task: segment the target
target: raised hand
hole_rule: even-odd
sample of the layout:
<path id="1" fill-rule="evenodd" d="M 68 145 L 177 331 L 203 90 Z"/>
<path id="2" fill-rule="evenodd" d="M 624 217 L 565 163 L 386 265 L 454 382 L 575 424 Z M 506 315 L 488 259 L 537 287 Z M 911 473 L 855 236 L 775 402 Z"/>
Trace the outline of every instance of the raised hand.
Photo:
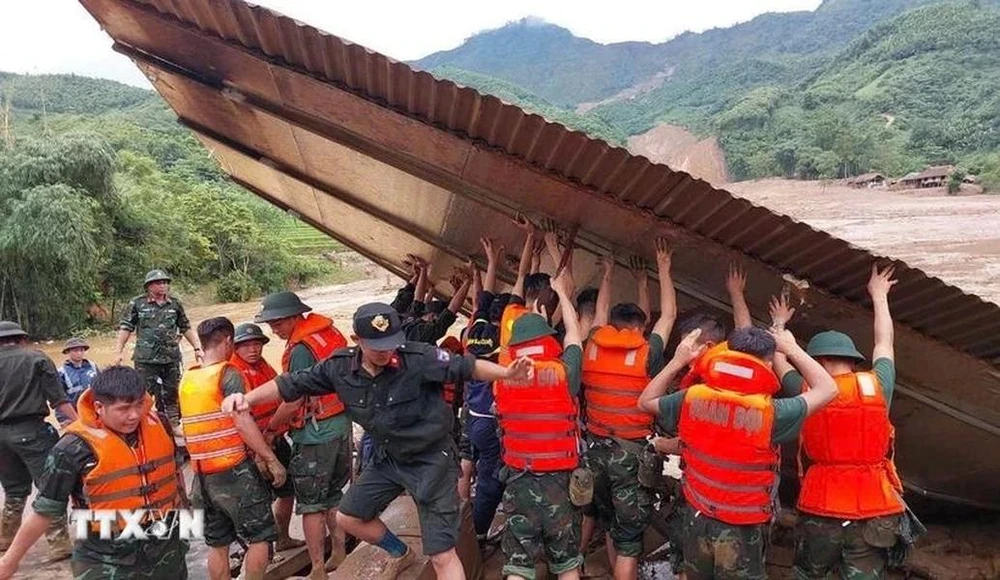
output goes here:
<path id="1" fill-rule="evenodd" d="M 783 292 L 778 296 L 773 296 L 770 301 L 769 308 L 773 328 L 778 329 L 783 329 L 793 316 L 796 310 L 789 305 L 788 296 L 788 292 Z"/>
<path id="2" fill-rule="evenodd" d="M 537 232 L 537 226 L 522 213 L 518 213 L 514 216 L 513 220 L 516 226 L 530 236 L 535 236 Z"/>
<path id="3" fill-rule="evenodd" d="M 664 237 L 661 237 L 656 240 L 655 245 L 657 264 L 658 268 L 670 270 L 672 259 L 673 247 L 670 240 Z"/>
<path id="4" fill-rule="evenodd" d="M 872 264 L 871 276 L 867 286 L 869 294 L 873 299 L 880 297 L 886 297 L 891 289 L 898 281 L 893 278 L 894 272 L 894 266 L 891 265 L 880 271 L 878 269 L 877 264 Z"/>
<path id="5" fill-rule="evenodd" d="M 745 270 L 743 270 L 742 266 L 736 263 L 731 263 L 729 271 L 726 281 L 726 288 L 730 295 L 743 295 L 746 287 L 747 277 Z"/>
<path id="6" fill-rule="evenodd" d="M 696 328 L 685 336 L 677 346 L 674 355 L 674 360 L 685 365 L 689 364 L 702 355 L 707 348 L 707 344 L 699 344 L 698 340 L 701 334 L 701 328 Z"/>
<path id="7" fill-rule="evenodd" d="M 639 255 L 630 255 L 627 263 L 630 271 L 633 276 L 640 284 L 648 282 L 648 273 L 645 262 Z"/>
<path id="8" fill-rule="evenodd" d="M 787 356 L 800 348 L 793 334 L 788 329 L 772 329 L 771 332 L 775 339 L 776 345 L 776 351 Z"/>

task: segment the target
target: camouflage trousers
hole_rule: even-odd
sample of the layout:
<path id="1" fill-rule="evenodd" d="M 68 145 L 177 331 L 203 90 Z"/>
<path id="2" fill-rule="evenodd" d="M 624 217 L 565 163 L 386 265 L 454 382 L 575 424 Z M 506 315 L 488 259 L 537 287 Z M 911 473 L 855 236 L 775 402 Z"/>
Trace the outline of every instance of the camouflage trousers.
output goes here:
<path id="1" fill-rule="evenodd" d="M 795 576 L 801 580 L 826 579 L 831 572 L 839 572 L 839 577 L 845 580 L 880 580 L 886 576 L 889 548 L 896 543 L 896 533 L 900 516 L 891 516 L 846 522 L 842 520 L 800 513 L 796 533 Z M 889 533 L 884 543 L 879 540 L 879 530 L 885 530 Z M 887 547 L 876 547 L 871 543 L 881 543 Z"/>
<path id="2" fill-rule="evenodd" d="M 594 473 L 594 492 L 593 501 L 584 512 L 589 516 L 593 516 L 609 533 L 618 555 L 637 558 L 641 555 L 643 535 L 651 516 L 654 498 L 650 490 L 641 485 L 638 480 L 639 460 L 638 455 L 625 449 L 616 440 L 604 438 L 593 438 L 585 457 L 585 464 Z"/>
<path id="3" fill-rule="evenodd" d="M 179 424 L 180 416 L 178 397 L 178 391 L 180 379 L 180 362 L 175 362 L 162 364 L 154 363 L 135 362 L 134 367 L 143 379 L 147 391 L 155 400 L 157 410 L 168 418 L 170 422 L 176 429 Z"/>
<path id="4" fill-rule="evenodd" d="M 192 505 L 205 509 L 205 543 L 211 547 L 227 546 L 238 539 L 248 544 L 276 541 L 277 529 L 271 506 L 272 500 L 272 488 L 260 473 L 251 459 L 246 459 L 237 466 L 219 473 L 195 475 L 192 496 Z"/>
<path id="5" fill-rule="evenodd" d="M 107 553 L 95 552 L 80 553 L 79 546 L 74 553 L 71 565 L 74 580 L 186 580 L 188 575 L 185 557 L 188 550 L 188 543 L 175 537 L 164 541 L 148 542 L 136 547 L 125 558 L 130 564 L 115 563 L 116 557 Z"/>
<path id="6" fill-rule="evenodd" d="M 582 522 L 582 511 L 570 502 L 569 493 L 570 471 L 539 474 L 512 472 L 504 467 L 500 477 L 507 482 L 503 496 L 503 508 L 508 520 L 500 543 L 506 559 L 502 572 L 503 577 L 514 575 L 530 580 L 535 580 L 535 563 L 544 556 L 550 573 L 559 574 L 570 571 L 581 566 L 583 561 L 579 548 Z"/>
<path id="7" fill-rule="evenodd" d="M 688 580 L 762 580 L 766 578 L 764 558 L 768 525 L 733 525 L 722 522 L 697 511 L 689 505 L 682 507 L 684 522 L 683 553 L 683 569 Z"/>

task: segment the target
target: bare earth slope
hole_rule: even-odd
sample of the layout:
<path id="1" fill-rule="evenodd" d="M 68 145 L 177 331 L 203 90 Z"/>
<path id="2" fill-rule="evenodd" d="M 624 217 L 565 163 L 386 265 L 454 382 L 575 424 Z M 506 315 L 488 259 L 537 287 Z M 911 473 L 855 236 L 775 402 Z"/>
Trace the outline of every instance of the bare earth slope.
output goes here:
<path id="1" fill-rule="evenodd" d="M 628 139 L 627 148 L 634 154 L 643 155 L 652 161 L 665 164 L 676 170 L 684 171 L 720 187 L 729 180 L 724 154 L 715 137 L 700 139 L 682 127 L 666 124 L 661 124 L 642 134 L 633 136 Z"/>
<path id="2" fill-rule="evenodd" d="M 728 184 L 726 189 L 757 204 L 787 215 L 879 254 L 900 259 L 968 292 L 1000 304 L 1000 195 L 966 195 L 950 196 L 942 189 L 890 191 L 881 189 L 860 190 L 833 183 L 769 179 Z"/>

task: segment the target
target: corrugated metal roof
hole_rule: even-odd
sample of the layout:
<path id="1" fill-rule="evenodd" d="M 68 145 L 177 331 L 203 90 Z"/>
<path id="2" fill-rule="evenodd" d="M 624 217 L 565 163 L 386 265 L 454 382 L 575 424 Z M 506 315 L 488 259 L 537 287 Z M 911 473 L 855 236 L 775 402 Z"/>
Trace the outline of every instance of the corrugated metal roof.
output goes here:
<path id="1" fill-rule="evenodd" d="M 871 321 L 865 287 L 874 255 L 842 240 L 737 197 L 710 184 L 546 120 L 489 96 L 431 75 L 271 11 L 236 0 L 80 0 L 114 38 L 118 49 L 133 57 L 181 118 L 197 133 L 235 180 L 280 206 L 296 210 L 306 220 L 398 274 L 406 251 L 432 256 L 441 273 L 476 251 L 478 238 L 485 230 L 514 247 L 518 240 L 505 221 L 517 211 L 579 225 L 579 253 L 632 252 L 651 258 L 650 241 L 663 233 L 676 239 L 675 280 L 683 303 L 728 308 L 721 280 L 730 260 L 741 260 L 755 281 L 747 295 L 755 316 L 765 319 L 768 296 L 781 289 L 784 272 L 809 281 L 812 290 L 793 328 L 802 336 L 831 326 L 853 334 L 864 349 L 871 343 Z M 900 428 L 901 465 L 911 487 L 983 505 L 1000 498 L 1000 466 L 983 467 L 980 452 L 1000 454 L 1000 343 L 994 338 L 1000 325 L 1000 307 L 899 262 L 892 306 L 898 329 L 897 354 L 904 397 L 893 407 L 893 416 L 921 417 L 920 424 Z M 577 259 L 580 281 L 594 278 L 594 268 Z M 977 449 L 968 433 L 988 434 Z M 945 463 L 920 460 L 930 452 L 940 455 Z"/>

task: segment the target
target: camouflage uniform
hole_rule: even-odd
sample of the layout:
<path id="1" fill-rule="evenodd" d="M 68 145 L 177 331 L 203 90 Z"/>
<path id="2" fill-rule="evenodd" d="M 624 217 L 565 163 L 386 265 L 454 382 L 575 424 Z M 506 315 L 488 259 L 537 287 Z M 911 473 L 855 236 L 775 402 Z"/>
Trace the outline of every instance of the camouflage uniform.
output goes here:
<path id="1" fill-rule="evenodd" d="M 272 491 L 252 460 L 247 459 L 233 468 L 219 473 L 195 476 L 192 504 L 205 510 L 205 543 L 211 547 L 227 546 L 239 539 L 246 543 L 272 542 L 277 539 L 277 528 L 271 507 Z"/>
<path id="2" fill-rule="evenodd" d="M 502 571 L 502 576 L 515 575 L 531 580 L 535 580 L 535 562 L 543 558 L 547 563 L 549 572 L 557 575 L 580 567 L 584 561 L 579 549 L 582 520 L 582 510 L 571 503 L 569 495 L 571 471 L 536 474 L 528 472 L 516 472 L 504 466 L 501 471 L 501 479 L 507 483 L 503 496 L 503 507 L 507 519 L 501 542 L 506 561 Z"/>
<path id="3" fill-rule="evenodd" d="M 885 577 L 888 559 L 888 547 L 874 547 L 866 538 L 866 528 L 870 525 L 888 532 L 889 544 L 896 544 L 896 531 L 899 527 L 900 515 L 846 522 L 842 520 L 800 513 L 796 533 L 795 576 L 801 580 L 824 579 L 839 565 L 839 577 L 846 580 L 878 580 Z"/>
<path id="4" fill-rule="evenodd" d="M 145 294 L 131 299 L 118 328 L 137 334 L 133 358 L 134 366 L 143 378 L 149 393 L 155 397 L 158 411 L 167 415 L 171 423 L 176 426 L 180 416 L 178 404 L 178 388 L 180 377 L 181 354 L 178 341 L 179 337 L 191 327 L 183 306 L 178 299 L 171 297 L 162 305 L 150 299 Z"/>
<path id="5" fill-rule="evenodd" d="M 683 544 L 684 560 L 682 567 L 688 580 L 762 580 L 767 578 L 763 555 L 765 550 L 768 526 L 764 524 L 756 525 L 731 525 L 701 514 L 687 504 L 681 508 L 684 522 Z"/>
<path id="6" fill-rule="evenodd" d="M 178 539 L 176 526 L 171 538 L 160 541 L 141 541 L 137 540 L 109 541 L 93 536 L 74 544 L 71 566 L 75 580 L 183 580 L 187 578 L 185 555 L 188 550 L 188 542 Z M 84 509 L 88 508 L 83 490 L 83 480 L 90 468 L 96 465 L 96 457 L 88 444 L 76 434 L 66 434 L 57 442 L 46 460 L 39 484 L 39 491 L 31 507 L 38 513 L 51 518 L 65 517 L 69 500 L 73 497 L 74 507 Z M 125 437 L 129 445 L 138 445 L 138 434 L 130 434 Z"/>
<path id="7" fill-rule="evenodd" d="M 621 443 L 613 439 L 593 437 L 585 457 L 585 464 L 595 475 L 593 501 L 587 509 L 587 515 L 595 517 L 610 534 L 616 550 L 620 556 L 637 557 L 641 556 L 643 535 L 651 516 L 654 498 L 650 490 L 640 484 L 638 479 L 639 459 L 637 453 L 624 448 Z M 635 447 L 641 450 L 641 443 L 634 443 Z"/>

